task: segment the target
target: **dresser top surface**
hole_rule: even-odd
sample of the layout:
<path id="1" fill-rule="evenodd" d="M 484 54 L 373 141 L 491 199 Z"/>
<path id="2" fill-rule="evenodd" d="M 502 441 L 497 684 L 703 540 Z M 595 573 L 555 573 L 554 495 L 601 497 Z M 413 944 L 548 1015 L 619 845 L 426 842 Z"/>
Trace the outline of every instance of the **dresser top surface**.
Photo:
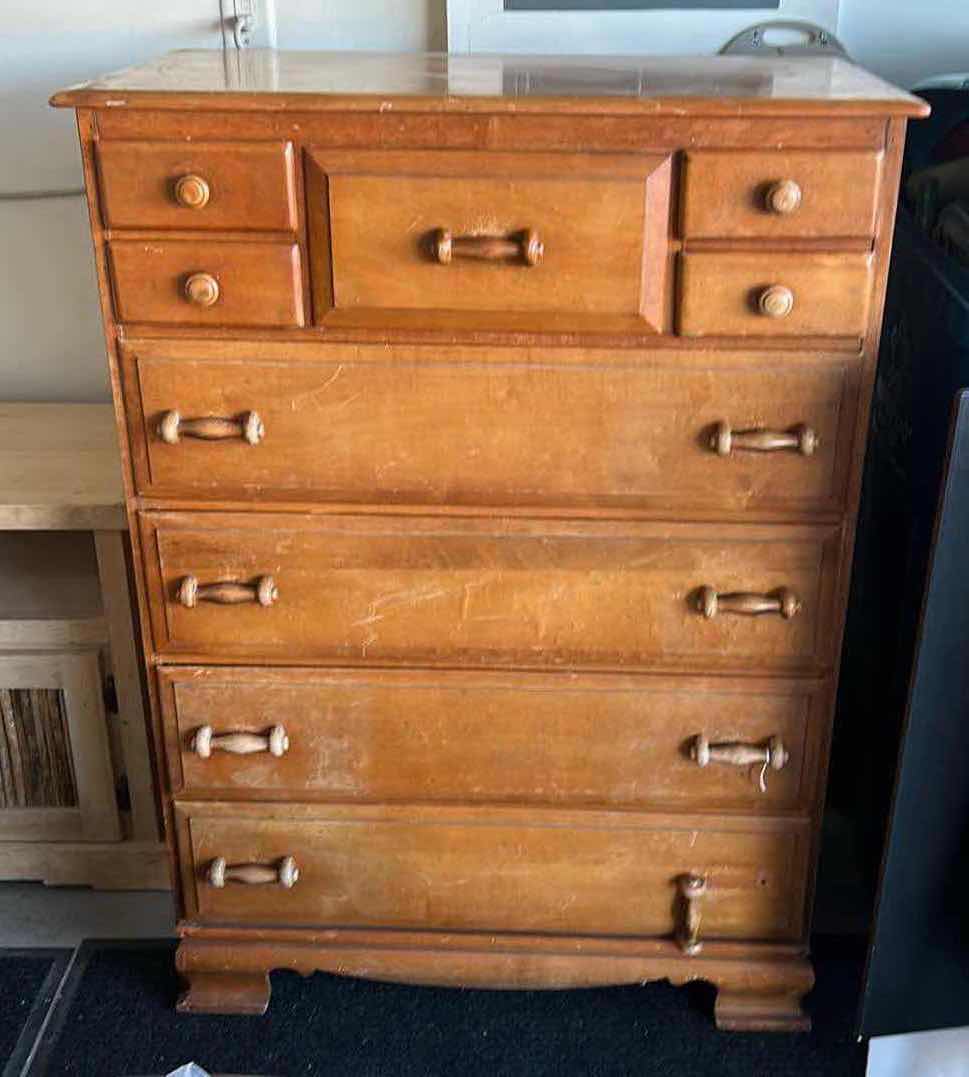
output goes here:
<path id="1" fill-rule="evenodd" d="M 926 103 L 839 57 L 763 58 L 729 56 L 645 57 L 550 56 L 423 53 L 307 52 L 256 49 L 227 55 L 218 50 L 183 50 L 60 92 L 51 99 L 56 106 L 290 110 L 441 112 L 592 112 L 662 114 L 692 113 L 742 115 L 848 112 L 868 114 L 926 115 Z"/>

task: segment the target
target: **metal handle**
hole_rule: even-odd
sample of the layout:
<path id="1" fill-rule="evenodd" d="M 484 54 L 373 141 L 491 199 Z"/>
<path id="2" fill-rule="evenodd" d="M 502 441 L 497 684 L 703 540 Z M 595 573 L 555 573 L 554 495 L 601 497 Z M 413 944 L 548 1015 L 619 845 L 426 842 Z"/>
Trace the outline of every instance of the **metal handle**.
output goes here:
<path id="1" fill-rule="evenodd" d="M 258 413 L 254 411 L 245 412 L 234 418 L 211 416 L 183 419 L 178 410 L 172 410 L 164 413 L 159 421 L 157 429 L 161 440 L 170 445 L 178 444 L 182 437 L 211 441 L 241 439 L 253 446 L 259 444 L 265 437 L 265 427 Z"/>
<path id="2" fill-rule="evenodd" d="M 288 889 L 293 887 L 299 878 L 299 870 L 293 856 L 286 856 L 274 864 L 249 863 L 228 865 L 224 857 L 217 857 L 210 864 L 206 873 L 208 884 L 215 888 L 224 888 L 227 882 L 234 882 L 249 885 L 277 885 Z"/>
<path id="3" fill-rule="evenodd" d="M 819 437 L 811 427 L 801 424 L 784 431 L 774 431 L 760 428 L 734 431 L 728 422 L 719 422 L 710 437 L 709 442 L 710 448 L 720 456 L 728 456 L 734 451 L 759 452 L 782 452 L 793 451 L 805 456 L 813 455 L 819 444 Z"/>
<path id="4" fill-rule="evenodd" d="M 777 614 L 788 620 L 794 617 L 801 609 L 801 604 L 794 592 L 787 588 L 781 588 L 769 593 L 750 593 L 744 592 L 718 593 L 713 587 L 705 586 L 699 589 L 696 600 L 697 611 L 707 619 L 713 619 L 721 613 L 728 613 L 746 616 L 755 616 L 767 614 Z"/>
<path id="5" fill-rule="evenodd" d="M 800 185 L 792 179 L 784 179 L 770 185 L 767 189 L 764 196 L 765 206 L 768 211 L 777 215 L 788 216 L 796 212 L 800 207 L 803 195 Z"/>
<path id="6" fill-rule="evenodd" d="M 450 230 L 440 229 L 433 234 L 432 247 L 435 258 L 442 265 L 450 264 L 453 259 L 460 258 L 483 261 L 507 261 L 522 260 L 527 266 L 536 266 L 543 260 L 544 246 L 537 232 L 531 229 L 506 237 L 496 236 L 454 236 Z"/>
<path id="7" fill-rule="evenodd" d="M 200 584 L 196 576 L 187 576 L 181 580 L 178 590 L 178 602 L 187 609 L 195 608 L 199 602 L 209 602 L 222 605 L 232 605 L 250 603 L 256 603 L 267 608 L 278 600 L 278 590 L 273 576 L 261 576 L 253 583 L 249 584 L 232 581 L 223 581 L 210 584 Z"/>
<path id="8" fill-rule="evenodd" d="M 174 185 L 174 195 L 176 202 L 184 208 L 193 209 L 200 209 L 206 206 L 210 198 L 210 188 L 208 182 L 202 177 L 196 174 L 187 174 L 179 178 Z"/>
<path id="9" fill-rule="evenodd" d="M 185 280 L 183 288 L 183 293 L 186 299 L 195 306 L 206 308 L 213 306 L 218 300 L 220 296 L 220 287 L 217 279 L 211 274 L 201 272 L 189 275 Z"/>
<path id="10" fill-rule="evenodd" d="M 783 285 L 771 285 L 760 292 L 757 301 L 757 308 L 762 315 L 775 319 L 780 319 L 788 316 L 794 310 L 795 300 L 793 290 Z"/>
<path id="11" fill-rule="evenodd" d="M 256 734 L 245 732 L 215 734 L 211 725 L 204 725 L 195 732 L 192 741 L 192 751 L 202 759 L 209 759 L 213 751 L 218 750 L 237 755 L 245 755 L 259 753 L 268 753 L 275 757 L 281 757 L 289 750 L 289 738 L 283 725 L 275 725 L 264 734 Z"/>
<path id="12" fill-rule="evenodd" d="M 698 734 L 690 745 L 690 756 L 702 769 L 712 763 L 717 763 L 740 767 L 760 766 L 759 779 L 759 788 L 764 794 L 767 790 L 766 775 L 768 768 L 779 771 L 785 767 L 789 760 L 789 754 L 779 736 L 772 736 L 764 746 L 728 742 L 711 744 L 706 734 Z"/>
<path id="13" fill-rule="evenodd" d="M 698 954 L 703 947 L 699 937 L 701 918 L 700 902 L 707 892 L 707 878 L 692 873 L 679 876 L 676 881 L 680 910 L 680 924 L 675 934 L 677 944 L 685 955 L 692 956 Z"/>

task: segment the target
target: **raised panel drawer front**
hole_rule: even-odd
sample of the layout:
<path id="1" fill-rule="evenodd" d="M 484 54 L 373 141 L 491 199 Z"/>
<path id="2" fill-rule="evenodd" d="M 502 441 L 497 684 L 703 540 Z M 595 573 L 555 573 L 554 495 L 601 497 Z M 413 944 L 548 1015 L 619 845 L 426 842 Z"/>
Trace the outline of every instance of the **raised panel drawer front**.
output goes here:
<path id="1" fill-rule="evenodd" d="M 304 320 L 299 248 L 291 242 L 250 241 L 114 239 L 109 245 L 118 320 L 123 322 L 154 323 L 196 327 L 299 327 Z"/>
<path id="2" fill-rule="evenodd" d="M 599 668 L 815 668 L 832 660 L 833 597 L 841 542 L 840 527 L 535 522 L 508 520 L 181 513 L 142 515 L 154 646 L 161 656 L 245 661 Z"/>
<path id="3" fill-rule="evenodd" d="M 296 208 L 293 173 L 293 148 L 289 142 L 258 143 L 177 142 L 123 141 L 99 141 L 97 149 L 101 196 L 106 225 L 110 228 L 262 230 L 293 230 L 296 226 Z"/>
<path id="4" fill-rule="evenodd" d="M 859 363 L 818 356 L 642 353 L 449 348 L 444 360 L 435 349 L 332 346 L 291 361 L 205 359 L 183 348 L 180 358 L 168 358 L 163 344 L 147 357 L 126 349 L 125 366 L 138 488 L 145 495 L 397 505 L 472 505 L 639 509 L 670 512 L 839 511 L 843 504 L 854 427 Z"/>
<path id="5" fill-rule="evenodd" d="M 339 801 L 480 802 L 670 810 L 723 810 L 757 812 L 807 810 L 813 801 L 826 694 L 816 682 L 642 678 L 585 675 L 563 680 L 559 675 L 444 672 L 369 673 L 191 668 L 161 668 L 159 682 L 173 791 L 238 799 L 325 799 Z"/>
<path id="6" fill-rule="evenodd" d="M 695 252 L 680 256 L 679 333 L 685 336 L 790 336 L 861 337 L 866 329 L 872 283 L 873 255 L 862 253 L 773 253 Z"/>
<path id="7" fill-rule="evenodd" d="M 734 151 L 687 152 L 683 174 L 682 233 L 686 238 L 828 238 L 866 237 L 873 234 L 882 154 L 870 152 L 816 152 L 772 151 L 766 154 Z"/>
<path id="8" fill-rule="evenodd" d="M 308 211 L 314 261 L 314 288 L 317 317 L 335 324 L 372 321 L 381 312 L 411 312 L 413 324 L 448 325 L 447 312 L 464 315 L 456 324 L 525 327 L 553 330 L 570 327 L 613 328 L 618 322 L 641 331 L 661 331 L 668 260 L 670 158 L 665 155 L 555 154 L 443 151 L 401 152 L 312 150 L 308 174 Z"/>
<path id="9" fill-rule="evenodd" d="M 702 905 L 701 938 L 795 938 L 802 928 L 806 852 L 805 831 L 796 825 L 701 829 L 697 822 L 611 816 L 606 813 L 549 813 L 545 816 L 492 809 L 307 808 L 296 805 L 222 806 L 178 805 L 188 918 L 208 922 L 653 936 L 672 935 L 677 928 L 677 879 L 686 873 L 704 876 L 708 886 Z M 212 866 L 219 859 L 227 868 L 253 864 L 264 868 L 266 883 L 236 882 L 228 871 L 222 885 L 212 885 Z M 288 857 L 297 877 L 291 886 L 275 881 L 282 861 Z"/>

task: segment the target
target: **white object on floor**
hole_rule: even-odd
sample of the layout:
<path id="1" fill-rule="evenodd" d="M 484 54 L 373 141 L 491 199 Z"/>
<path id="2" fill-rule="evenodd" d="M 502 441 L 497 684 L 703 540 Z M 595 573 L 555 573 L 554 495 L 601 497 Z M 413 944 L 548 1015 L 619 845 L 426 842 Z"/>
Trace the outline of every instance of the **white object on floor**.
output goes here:
<path id="1" fill-rule="evenodd" d="M 867 1077 L 958 1077 L 969 1077 L 969 1027 L 871 1038 L 869 1046 Z"/>

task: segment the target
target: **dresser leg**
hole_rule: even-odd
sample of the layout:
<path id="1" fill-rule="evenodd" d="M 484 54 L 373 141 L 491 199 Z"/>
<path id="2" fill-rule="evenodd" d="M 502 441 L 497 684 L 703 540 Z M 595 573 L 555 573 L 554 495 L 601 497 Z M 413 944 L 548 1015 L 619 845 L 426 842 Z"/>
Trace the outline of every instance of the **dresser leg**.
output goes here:
<path id="1" fill-rule="evenodd" d="M 178 1000 L 177 1008 L 180 1013 L 262 1015 L 267 1011 L 271 990 L 268 972 L 215 972 L 190 970 L 180 972 L 186 988 Z"/>
<path id="2" fill-rule="evenodd" d="M 726 1031 L 810 1031 L 811 1022 L 801 1005 L 802 992 L 790 993 L 758 993 L 727 989 L 718 990 L 715 1006 L 715 1019 L 717 1028 Z"/>

